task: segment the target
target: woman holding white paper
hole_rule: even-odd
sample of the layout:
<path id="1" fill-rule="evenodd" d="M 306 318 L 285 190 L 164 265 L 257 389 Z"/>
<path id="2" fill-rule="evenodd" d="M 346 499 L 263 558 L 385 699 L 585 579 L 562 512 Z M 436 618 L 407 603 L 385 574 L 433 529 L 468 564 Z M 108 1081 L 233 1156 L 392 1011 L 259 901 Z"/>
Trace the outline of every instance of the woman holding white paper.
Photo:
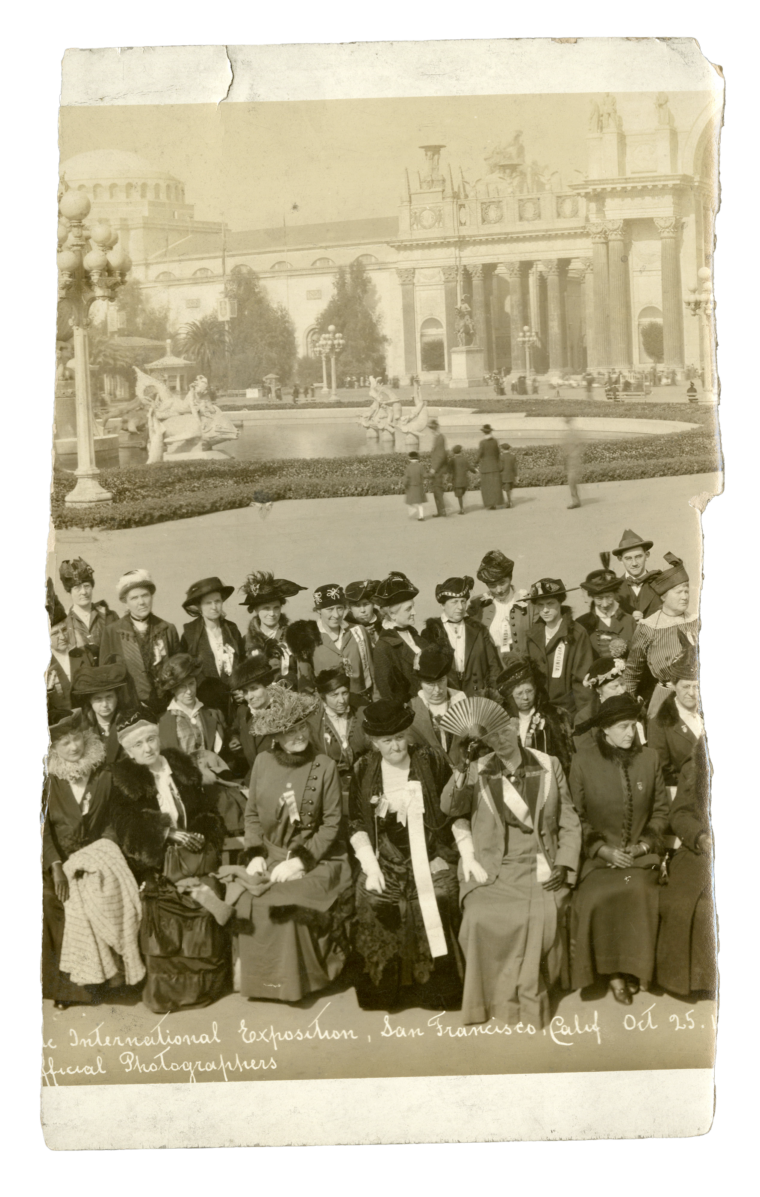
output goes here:
<path id="1" fill-rule="evenodd" d="M 443 756 L 428 746 L 408 744 L 406 733 L 414 719 L 413 712 L 403 703 L 381 700 L 364 708 L 364 730 L 372 742 L 372 750 L 356 763 L 349 798 L 349 839 L 363 871 L 357 883 L 353 946 L 361 962 L 355 979 L 358 1002 L 363 1009 L 389 1009 L 412 1006 L 428 1009 L 459 1009 L 464 965 L 457 938 L 459 917 L 456 869 L 457 854 L 452 833 L 452 819 L 441 813 L 440 794 L 452 770 Z"/>

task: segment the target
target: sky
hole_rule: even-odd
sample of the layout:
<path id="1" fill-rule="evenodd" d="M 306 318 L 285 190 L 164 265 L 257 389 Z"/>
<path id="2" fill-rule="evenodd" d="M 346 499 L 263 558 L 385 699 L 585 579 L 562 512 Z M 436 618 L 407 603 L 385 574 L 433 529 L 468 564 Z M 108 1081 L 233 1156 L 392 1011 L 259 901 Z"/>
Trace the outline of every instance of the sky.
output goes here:
<path id="1" fill-rule="evenodd" d="M 445 143 L 440 164 L 446 172 L 450 164 L 456 182 L 460 168 L 470 183 L 488 172 L 483 159 L 490 146 L 510 140 L 521 129 L 527 158 L 569 177 L 574 170 L 586 171 L 586 134 L 592 94 L 564 94 L 246 103 L 214 105 L 66 107 L 60 113 L 61 160 L 89 150 L 109 148 L 134 151 L 183 181 L 197 219 L 225 220 L 232 229 L 266 228 L 281 224 L 285 213 L 290 224 L 394 215 L 404 190 L 404 168 L 413 173 L 422 163 L 421 143 Z M 652 123 L 653 99 L 649 93 L 629 93 L 618 97 L 618 110 L 627 126 Z M 678 92 L 670 98 L 677 126 L 688 127 L 706 102 L 705 96 Z"/>

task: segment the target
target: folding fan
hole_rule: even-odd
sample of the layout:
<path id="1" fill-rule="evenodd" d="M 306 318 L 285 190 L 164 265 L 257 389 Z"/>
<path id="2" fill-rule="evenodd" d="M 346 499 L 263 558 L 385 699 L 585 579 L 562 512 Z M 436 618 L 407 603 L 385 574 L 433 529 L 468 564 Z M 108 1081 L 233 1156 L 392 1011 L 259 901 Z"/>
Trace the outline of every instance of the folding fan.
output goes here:
<path id="1" fill-rule="evenodd" d="M 509 717 L 502 707 L 490 699 L 480 696 L 476 696 L 456 702 L 441 720 L 440 726 L 447 732 L 470 739 L 481 739 L 502 733 L 508 727 Z"/>

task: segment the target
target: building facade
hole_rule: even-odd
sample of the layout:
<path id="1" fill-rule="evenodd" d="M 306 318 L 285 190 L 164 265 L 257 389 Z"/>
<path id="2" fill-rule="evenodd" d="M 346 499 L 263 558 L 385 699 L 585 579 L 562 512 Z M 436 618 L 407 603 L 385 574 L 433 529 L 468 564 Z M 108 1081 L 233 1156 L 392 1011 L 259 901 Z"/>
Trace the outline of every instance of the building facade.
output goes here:
<path id="1" fill-rule="evenodd" d="M 567 179 L 529 165 L 521 132 L 489 153 L 482 177 L 471 182 L 441 162 L 445 145 L 423 145 L 424 162 L 413 177 L 405 173 L 404 197 L 396 214 L 367 219 L 232 232 L 220 223 L 196 221 L 182 181 L 160 172 L 135 154 L 98 150 L 69 159 L 61 168 L 69 185 L 88 190 L 94 215 L 109 217 L 134 262 L 133 271 L 152 301 L 168 305 L 175 327 L 217 311 L 227 274 L 255 270 L 273 301 L 284 304 L 295 323 L 299 354 L 314 353 L 315 322 L 331 295 L 336 268 L 361 258 L 374 285 L 383 332 L 387 337 L 388 374 L 449 378 L 458 338 L 458 307 L 468 304 L 485 371 L 525 372 L 528 363 L 539 372 L 628 371 L 651 366 L 651 326 L 661 327 L 662 365 L 680 374 L 686 366 L 701 366 L 699 328 L 684 304 L 702 266 L 711 266 L 717 193 L 716 151 L 719 115 L 709 102 L 690 120 L 676 124 L 667 96 L 659 94 L 635 123 L 622 120 L 614 95 L 592 102 L 586 136 L 586 169 Z"/>

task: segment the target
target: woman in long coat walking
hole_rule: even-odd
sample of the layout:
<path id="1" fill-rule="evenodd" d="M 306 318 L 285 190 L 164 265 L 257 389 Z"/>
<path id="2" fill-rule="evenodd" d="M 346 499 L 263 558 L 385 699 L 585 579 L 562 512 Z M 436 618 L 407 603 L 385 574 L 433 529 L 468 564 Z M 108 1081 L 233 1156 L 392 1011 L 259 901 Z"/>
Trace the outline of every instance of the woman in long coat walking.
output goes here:
<path id="1" fill-rule="evenodd" d="M 419 521 L 424 520 L 424 506 L 427 501 L 427 494 L 424 481 L 423 469 L 418 452 L 413 451 L 408 454 L 408 460 L 404 478 L 405 500 L 410 518 L 416 513 Z"/>
<path id="2" fill-rule="evenodd" d="M 481 431 L 485 434 L 479 445 L 475 464 L 480 474 L 480 487 L 484 509 L 493 510 L 504 503 L 504 497 L 502 489 L 501 458 L 499 446 L 493 435 L 491 425 L 487 424 L 482 427 Z"/>
<path id="3" fill-rule="evenodd" d="M 569 780 L 572 799 L 581 821 L 585 859 L 571 909 L 572 988 L 585 988 L 604 978 L 618 1002 L 628 1005 L 640 987 L 648 988 L 653 976 L 658 919 L 658 879 L 663 850 L 662 838 L 668 826 L 669 800 L 656 752 L 635 742 L 639 705 L 627 693 L 604 701 L 597 717 L 596 743 L 579 751 L 572 760 Z"/>

